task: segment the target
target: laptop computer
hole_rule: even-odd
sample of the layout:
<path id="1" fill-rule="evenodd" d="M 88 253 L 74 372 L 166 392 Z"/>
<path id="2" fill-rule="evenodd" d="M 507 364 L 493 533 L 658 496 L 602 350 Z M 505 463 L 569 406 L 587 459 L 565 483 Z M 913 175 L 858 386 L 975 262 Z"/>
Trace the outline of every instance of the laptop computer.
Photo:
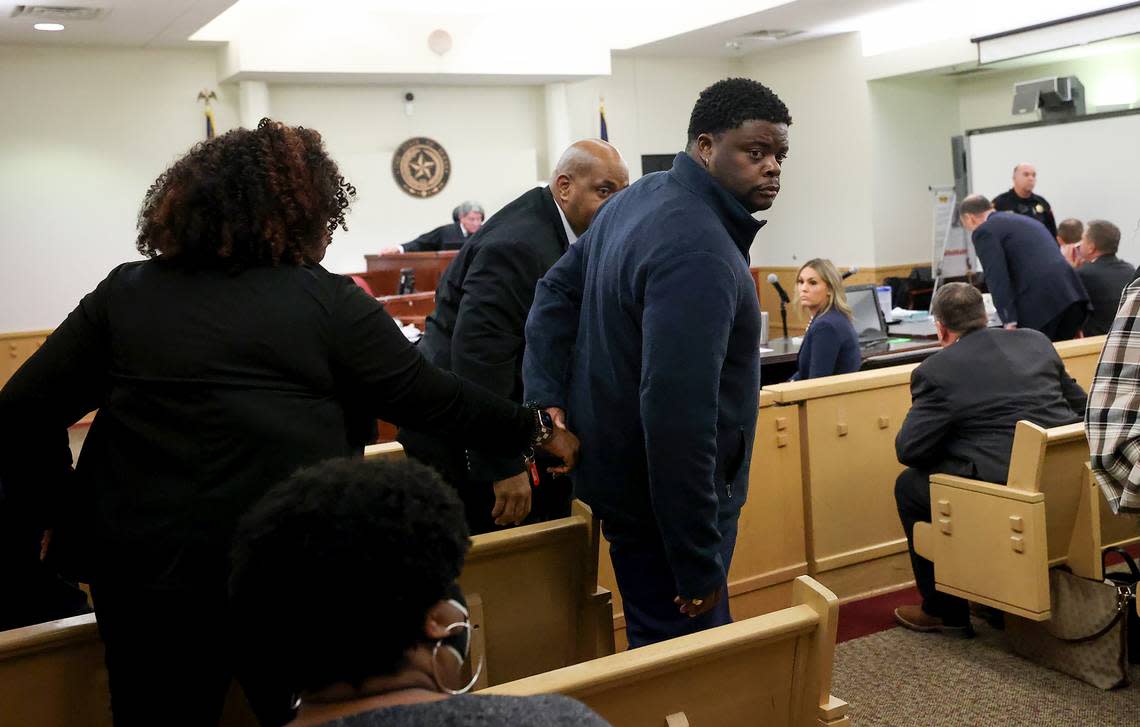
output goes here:
<path id="1" fill-rule="evenodd" d="M 881 309 L 875 284 L 847 286 L 845 290 L 847 301 L 853 312 L 853 325 L 858 335 L 861 346 L 869 346 L 884 342 L 889 338 L 884 313 Z"/>

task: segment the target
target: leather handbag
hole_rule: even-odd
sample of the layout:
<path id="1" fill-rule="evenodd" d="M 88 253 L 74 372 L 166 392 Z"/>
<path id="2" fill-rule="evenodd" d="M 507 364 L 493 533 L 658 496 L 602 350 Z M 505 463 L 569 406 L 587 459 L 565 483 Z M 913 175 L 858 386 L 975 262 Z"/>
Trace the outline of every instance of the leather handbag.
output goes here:
<path id="1" fill-rule="evenodd" d="M 1006 620 L 1006 633 L 1014 652 L 1031 661 L 1069 675 L 1102 689 L 1112 689 L 1129 684 L 1127 651 L 1128 629 L 1128 613 L 1134 608 L 1135 586 L 1084 579 L 1061 567 L 1050 570 L 1051 620 L 1038 622 L 1010 615 Z"/>
<path id="2" fill-rule="evenodd" d="M 1113 547 L 1105 550 L 1103 556 L 1106 561 L 1109 554 L 1117 554 L 1128 568 L 1127 572 L 1109 572 L 1106 564 L 1105 571 L 1105 581 L 1120 585 L 1130 586 L 1134 595 L 1140 580 L 1140 568 L 1128 552 L 1118 547 Z M 1130 664 L 1140 664 L 1140 616 L 1135 609 L 1128 609 L 1127 622 L 1128 659 Z"/>

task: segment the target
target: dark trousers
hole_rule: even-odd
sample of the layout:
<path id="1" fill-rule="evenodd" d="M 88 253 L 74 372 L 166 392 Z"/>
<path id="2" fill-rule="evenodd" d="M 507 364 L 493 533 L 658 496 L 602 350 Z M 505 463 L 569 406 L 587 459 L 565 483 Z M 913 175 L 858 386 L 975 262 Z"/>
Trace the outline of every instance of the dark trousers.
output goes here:
<path id="1" fill-rule="evenodd" d="M 623 532 L 607 523 L 603 523 L 603 533 L 610 545 L 610 554 L 622 602 L 629 648 L 634 648 L 731 623 L 727 582 L 723 584 L 720 601 L 709 611 L 695 618 L 682 614 L 673 599 L 678 595 L 674 577 L 666 557 L 660 536 Z M 737 518 L 720 524 L 722 539 L 721 556 L 726 572 L 730 566 L 737 534 Z"/>
<path id="2" fill-rule="evenodd" d="M 936 591 L 933 563 L 915 553 L 913 541 L 914 526 L 916 522 L 931 522 L 931 509 L 929 473 L 913 468 L 907 468 L 896 479 L 895 494 L 899 515 L 906 535 L 910 557 L 917 587 L 923 599 L 922 608 L 926 614 L 941 618 L 947 626 L 964 626 L 969 624 L 968 602 L 963 599 Z"/>
<path id="3" fill-rule="evenodd" d="M 1088 313 L 1087 302 L 1074 303 L 1065 309 L 1057 316 L 1039 327 L 1038 330 L 1045 335 L 1053 342 L 1073 339 L 1080 330 L 1084 323 Z"/>
<path id="4" fill-rule="evenodd" d="M 98 584 L 92 587 L 99 630 L 105 645 L 114 727 L 129 727 L 160 724 L 177 727 L 212 727 L 218 724 L 229 687 L 236 671 L 249 703 L 263 725 L 282 725 L 293 718 L 290 693 L 270 687 L 258 669 L 237 663 L 226 615 L 225 581 L 212 588 L 173 588 Z"/>

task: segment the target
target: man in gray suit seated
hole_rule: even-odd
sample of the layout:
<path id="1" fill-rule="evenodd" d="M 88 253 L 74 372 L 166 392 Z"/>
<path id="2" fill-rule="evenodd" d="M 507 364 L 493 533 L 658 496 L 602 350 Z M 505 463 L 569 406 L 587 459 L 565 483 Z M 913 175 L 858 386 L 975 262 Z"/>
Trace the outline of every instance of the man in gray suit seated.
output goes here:
<path id="1" fill-rule="evenodd" d="M 939 288 L 931 308 L 942 350 L 914 369 L 911 382 L 912 406 L 895 440 L 898 460 L 907 467 L 896 480 L 895 494 L 922 603 L 897 607 L 894 618 L 900 625 L 920 632 L 940 632 L 963 637 L 972 636 L 967 601 L 936 591 L 933 564 L 915 553 L 913 546 L 914 523 L 931 521 L 930 473 L 944 473 L 1000 484 L 1006 483 L 1015 424 L 1023 418 L 1045 428 L 1081 421 L 1086 403 L 1086 394 L 1068 373 L 1048 337 L 1032 329 L 989 329 L 981 293 L 966 283 L 950 283 Z"/>

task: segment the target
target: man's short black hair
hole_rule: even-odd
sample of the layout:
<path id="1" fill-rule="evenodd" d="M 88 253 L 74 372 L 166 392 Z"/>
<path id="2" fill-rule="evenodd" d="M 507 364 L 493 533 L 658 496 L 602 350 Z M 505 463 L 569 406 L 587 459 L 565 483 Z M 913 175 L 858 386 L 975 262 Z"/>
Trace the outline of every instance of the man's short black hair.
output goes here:
<path id="1" fill-rule="evenodd" d="M 1098 252 L 1105 255 L 1114 255 L 1118 252 L 1121 235 L 1120 229 L 1114 224 L 1105 220 L 1092 220 L 1087 224 L 1084 234 L 1093 244 Z"/>
<path id="2" fill-rule="evenodd" d="M 736 128 L 749 121 L 765 121 L 790 125 L 792 121 L 787 107 L 772 90 L 755 80 L 744 78 L 729 78 L 717 82 L 702 91 L 692 111 L 688 128 L 688 143 L 692 144 L 701 133 L 715 135 Z"/>
<path id="3" fill-rule="evenodd" d="M 975 287 L 967 283 L 955 282 L 945 284 L 939 288 L 932 301 L 931 312 L 932 316 L 952 332 L 961 335 L 987 326 L 987 316 L 982 295 Z"/>
<path id="4" fill-rule="evenodd" d="M 469 543 L 463 506 L 454 490 L 443 483 L 434 471 L 414 461 L 374 462 L 358 459 L 338 459 L 304 469 L 268 492 L 242 519 L 234 539 L 230 585 L 231 608 L 240 652 L 269 678 L 298 693 L 342 682 L 359 685 L 367 677 L 393 673 L 403 664 L 405 651 L 422 639 L 426 614 L 458 577 Z"/>

